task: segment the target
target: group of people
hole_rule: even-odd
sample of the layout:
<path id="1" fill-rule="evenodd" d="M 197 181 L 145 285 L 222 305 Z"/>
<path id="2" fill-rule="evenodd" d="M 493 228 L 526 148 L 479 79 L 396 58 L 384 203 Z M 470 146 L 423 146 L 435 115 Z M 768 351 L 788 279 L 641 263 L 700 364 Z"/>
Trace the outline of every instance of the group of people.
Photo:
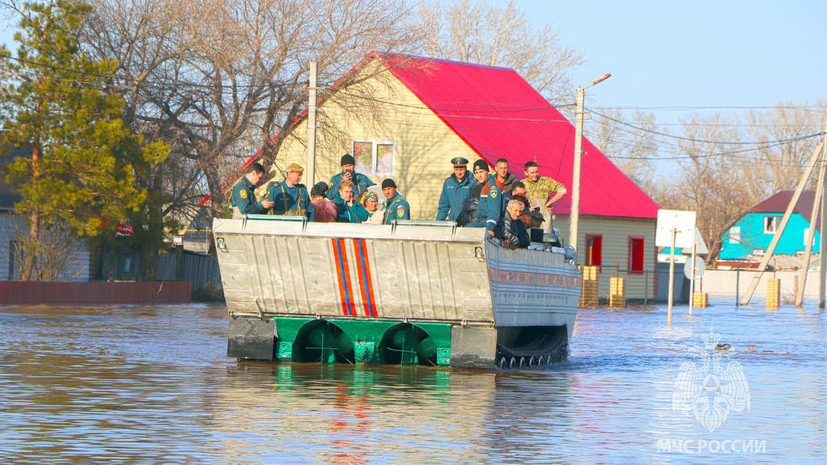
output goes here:
<path id="1" fill-rule="evenodd" d="M 395 181 L 389 177 L 381 182 L 381 192 L 386 199 L 384 209 L 380 210 L 378 194 L 370 189 L 376 184 L 363 174 L 355 172 L 355 161 L 351 154 L 345 154 L 341 160 L 342 171 L 334 176 L 329 183 L 321 182 L 314 185 L 309 193 L 305 185 L 300 183 L 304 168 L 293 162 L 285 169 L 285 180 L 269 185 L 265 198 L 257 202 L 254 190 L 264 176 L 264 167 L 258 163 L 251 164 L 244 177 L 234 186 L 231 203 L 234 219 L 246 214 L 265 214 L 270 213 L 280 215 L 303 216 L 314 222 L 334 222 L 391 224 L 393 220 L 410 219 L 410 208 L 408 203 L 398 191 Z"/>
<path id="2" fill-rule="evenodd" d="M 519 181 L 509 170 L 509 162 L 505 159 L 500 159 L 495 163 L 493 175 L 487 162 L 481 159 L 473 163 L 473 177 L 469 176 L 467 168 L 468 160 L 461 157 L 452 158 L 454 173 L 444 181 L 436 219 L 455 221 L 462 226 L 486 227 L 489 235 L 500 237 L 504 245 L 512 248 L 527 247 L 530 242 L 528 228 L 537 227 L 544 223 L 546 231 L 551 232 L 551 206 L 566 193 L 566 187 L 551 178 L 539 176 L 539 168 L 536 162 L 530 161 L 524 165 L 525 178 Z"/>
<path id="3" fill-rule="evenodd" d="M 566 193 L 566 187 L 551 178 L 540 176 L 537 162 L 529 161 L 524 166 L 525 179 L 519 180 L 509 170 L 509 163 L 504 158 L 496 161 L 492 175 L 488 163 L 480 158 L 473 165 L 473 176 L 469 175 L 467 168 L 469 161 L 461 156 L 451 159 L 454 172 L 444 182 L 438 205 L 436 220 L 455 221 L 459 226 L 484 227 L 489 235 L 499 237 L 505 246 L 512 248 L 524 248 L 530 244 L 528 228 L 543 226 L 546 232 L 551 232 L 551 213 L 553 204 Z M 309 221 L 386 224 L 410 218 L 410 206 L 391 177 L 381 181 L 381 193 L 386 199 L 382 210 L 375 183 L 362 173 L 355 172 L 355 160 L 349 153 L 340 158 L 342 171 L 334 176 L 328 183 L 320 182 L 314 185 L 309 193 L 301 181 L 304 168 L 293 162 L 286 168 L 285 179 L 270 186 L 264 199 L 257 202 L 254 189 L 264 176 L 264 167 L 258 163 L 253 163 L 239 183 L 234 187 L 232 197 L 233 216 L 270 213 L 281 215 L 305 216 Z"/>

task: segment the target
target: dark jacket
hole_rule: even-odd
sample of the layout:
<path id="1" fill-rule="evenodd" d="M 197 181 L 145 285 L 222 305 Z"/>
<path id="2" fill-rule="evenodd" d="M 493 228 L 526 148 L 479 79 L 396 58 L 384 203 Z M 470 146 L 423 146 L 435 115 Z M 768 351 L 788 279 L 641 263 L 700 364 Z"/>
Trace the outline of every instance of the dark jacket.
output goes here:
<path id="1" fill-rule="evenodd" d="M 518 181 L 517 177 L 508 171 L 505 180 L 501 182 L 495 177 L 496 181 L 498 185 L 501 189 L 504 194 L 510 194 L 513 184 Z"/>
<path id="2" fill-rule="evenodd" d="M 530 237 L 526 228 L 520 218 L 512 219 L 510 215 L 507 212 L 504 216 L 503 227 L 503 238 L 502 236 L 503 245 L 512 249 L 521 248 L 527 248 L 530 244 Z"/>
<path id="3" fill-rule="evenodd" d="M 472 188 L 477 182 L 468 174 L 464 177 L 462 181 L 458 181 L 454 173 L 444 181 L 438 205 L 438 210 L 436 220 L 440 221 L 445 220 L 455 221 L 462 210 L 463 202 L 470 196 Z"/>

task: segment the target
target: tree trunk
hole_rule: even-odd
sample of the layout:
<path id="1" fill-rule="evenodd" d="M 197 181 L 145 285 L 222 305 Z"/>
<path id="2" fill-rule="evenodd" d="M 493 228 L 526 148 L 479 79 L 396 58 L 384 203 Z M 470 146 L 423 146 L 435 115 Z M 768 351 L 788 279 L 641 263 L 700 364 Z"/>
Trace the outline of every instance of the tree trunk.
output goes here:
<path id="1" fill-rule="evenodd" d="M 31 212 L 29 237 L 23 249 L 25 254 L 21 279 L 25 281 L 32 281 L 33 271 L 35 267 L 37 245 L 39 244 L 40 224 L 40 219 L 39 212 Z"/>

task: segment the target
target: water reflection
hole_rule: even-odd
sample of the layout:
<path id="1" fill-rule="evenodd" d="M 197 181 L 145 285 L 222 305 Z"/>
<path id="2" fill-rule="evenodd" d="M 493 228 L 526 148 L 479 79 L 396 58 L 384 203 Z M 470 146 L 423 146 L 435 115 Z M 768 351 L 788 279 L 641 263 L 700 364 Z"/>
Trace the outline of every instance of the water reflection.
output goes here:
<path id="1" fill-rule="evenodd" d="M 664 307 L 612 310 L 584 310 L 578 317 L 570 360 L 545 371 L 490 371 L 389 366 L 385 367 L 307 364 L 238 363 L 226 357 L 226 308 L 208 305 L 160 307 L 0 307 L 0 384 L 4 392 L 0 407 L 0 462 L 79 462 L 384 463 L 677 463 L 713 460 L 711 453 L 690 456 L 658 451 L 658 440 L 764 439 L 768 450 L 760 455 L 713 457 L 722 462 L 815 461 L 824 457 L 825 389 L 824 312 L 800 312 L 788 306 L 770 313 L 758 309 L 722 307 L 700 310 L 691 316 L 676 312 L 672 327 L 666 325 Z M 691 419 L 672 411 L 671 398 L 680 364 L 693 359 L 690 350 L 711 327 L 733 346 L 733 358 L 742 364 L 752 394 L 751 412 L 730 415 L 714 436 Z"/>

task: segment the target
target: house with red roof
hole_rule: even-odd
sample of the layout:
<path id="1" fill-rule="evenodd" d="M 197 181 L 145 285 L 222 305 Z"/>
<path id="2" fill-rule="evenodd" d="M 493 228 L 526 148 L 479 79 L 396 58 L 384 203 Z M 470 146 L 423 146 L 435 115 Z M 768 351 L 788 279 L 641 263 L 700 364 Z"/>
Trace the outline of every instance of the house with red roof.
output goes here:
<path id="1" fill-rule="evenodd" d="M 556 179 L 569 187 L 567 194 L 554 204 L 555 226 L 568 239 L 575 131 L 574 126 L 514 70 L 438 59 L 385 54 L 372 52 L 343 78 L 355 83 L 332 93 L 319 103 L 315 179 L 327 181 L 340 170 L 339 161 L 343 153 L 355 154 L 357 169 L 378 183 L 387 176 L 393 178 L 410 203 L 412 219 L 426 220 L 435 218 L 443 180 L 453 172 L 450 160 L 458 155 L 467 158 L 472 162 L 482 157 L 492 165 L 500 157 L 509 160 L 513 174 L 524 179 L 523 166 L 527 161 L 537 161 L 541 175 Z M 588 140 L 583 140 L 578 260 L 580 264 L 602 266 L 603 272 L 614 276 L 617 269 L 626 274 L 627 296 L 632 299 L 654 294 L 654 272 L 656 265 L 655 233 L 658 205 Z M 274 171 L 282 171 L 292 162 L 306 165 L 306 119 L 301 119 L 276 156 Z M 601 279 L 601 295 L 608 295 L 609 279 Z"/>
<path id="2" fill-rule="evenodd" d="M 756 262 L 761 260 L 778 228 L 786 210 L 794 194 L 794 190 L 783 190 L 771 196 L 753 207 L 744 216 L 734 223 L 722 237 L 722 248 L 719 256 L 721 260 Z M 815 199 L 815 191 L 810 190 L 802 192 L 774 252 L 774 255 L 789 258 L 783 262 L 790 266 L 801 266 L 802 260 L 790 260 L 789 256 L 802 256 L 806 249 L 806 239 L 811 227 L 810 221 Z M 815 225 L 813 253 L 820 253 L 820 225 L 818 220 Z"/>

